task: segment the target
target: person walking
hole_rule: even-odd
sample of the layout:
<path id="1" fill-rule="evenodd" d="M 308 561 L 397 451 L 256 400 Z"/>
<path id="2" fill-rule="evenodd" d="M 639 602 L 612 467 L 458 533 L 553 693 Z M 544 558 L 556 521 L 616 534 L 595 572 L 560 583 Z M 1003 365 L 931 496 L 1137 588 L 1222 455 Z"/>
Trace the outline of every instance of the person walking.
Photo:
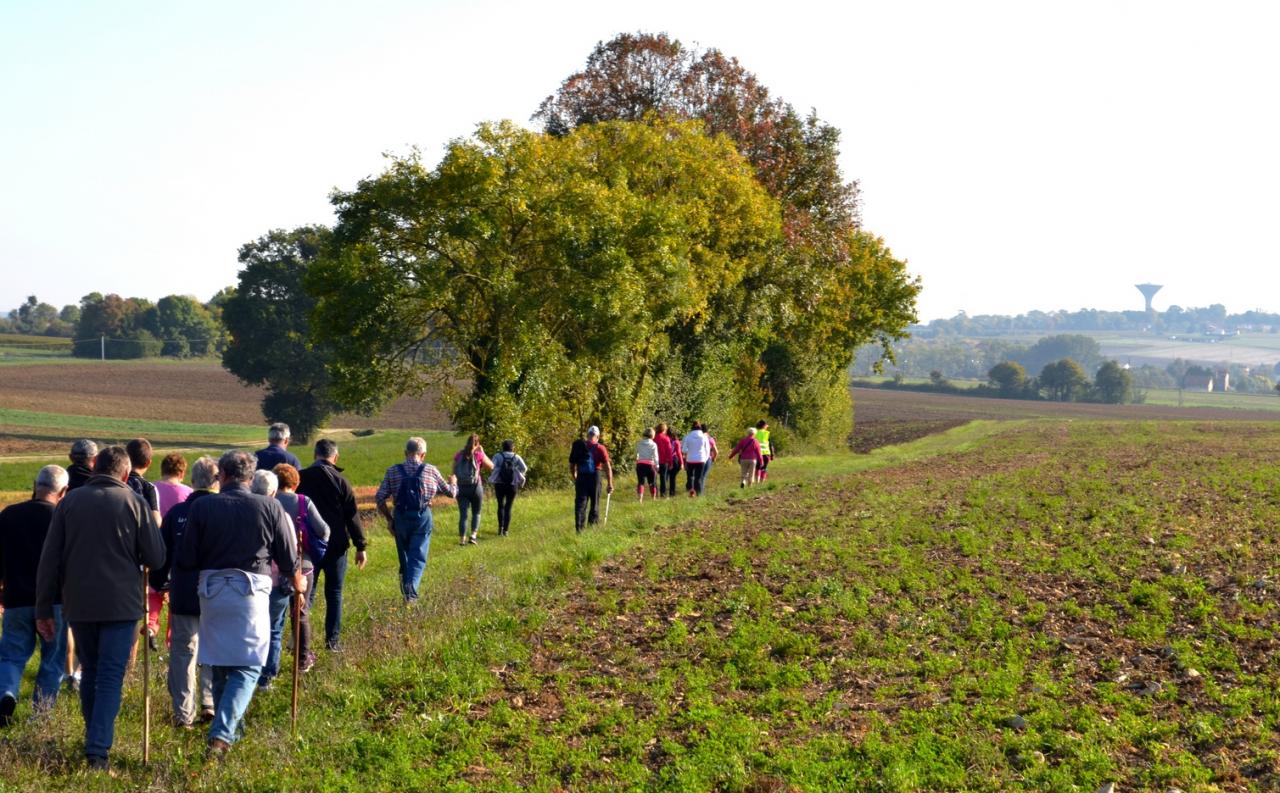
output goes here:
<path id="1" fill-rule="evenodd" d="M 214 713 L 212 674 L 210 666 L 198 664 L 199 622 L 198 572 L 175 569 L 174 559 L 186 530 L 189 511 L 195 502 L 219 491 L 218 463 L 209 456 L 201 456 L 191 466 L 192 493 L 183 501 L 173 506 L 165 513 L 161 528 L 161 534 L 166 550 L 165 562 L 150 571 L 150 586 L 169 595 L 170 652 L 167 670 L 167 686 L 172 705 L 174 727 L 190 730 L 195 724 L 198 707 L 200 719 L 207 721 L 212 720 Z"/>
<path id="2" fill-rule="evenodd" d="M 460 545 L 468 544 L 467 532 L 468 512 L 471 513 L 469 544 L 477 544 L 483 497 L 483 470 L 493 471 L 494 464 L 484 451 L 477 434 L 472 433 L 468 438 L 463 448 L 454 456 L 452 473 L 457 483 L 457 503 L 459 507 L 459 525 Z"/>
<path id="3" fill-rule="evenodd" d="M 685 460 L 686 476 L 686 489 L 690 497 L 701 496 L 703 491 L 703 472 L 705 464 L 710 458 L 710 444 L 708 436 L 702 431 L 700 422 L 694 421 L 691 426 L 691 430 L 684 438 L 681 445 Z"/>
<path id="4" fill-rule="evenodd" d="M 145 478 L 153 460 L 153 448 L 147 439 L 137 438 L 128 442 L 126 446 L 132 469 L 129 475 L 128 486 L 145 501 L 152 511 L 154 523 L 158 527 L 162 522 L 162 514 L 160 509 L 159 492 L 156 486 Z M 145 628 L 149 647 L 154 653 L 159 651 L 157 636 L 160 617 L 164 602 L 164 595 L 148 587 L 147 598 L 148 614 Z M 134 658 L 131 654 L 131 665 Z M 132 653 L 136 654 L 136 646 Z"/>
<path id="5" fill-rule="evenodd" d="M 607 478 L 607 493 L 613 493 L 613 473 L 607 448 L 599 442 L 600 431 L 598 427 L 592 426 L 587 430 L 585 439 L 574 440 L 569 457 L 569 465 L 575 488 L 575 531 L 580 534 L 586 524 L 597 524 L 599 520 L 598 508 L 601 486 L 600 470 L 604 468 Z"/>
<path id="6" fill-rule="evenodd" d="M 54 512 L 40 560 L 36 584 L 36 628 L 46 641 L 53 641 L 57 631 L 54 607 L 60 596 L 64 616 L 71 627 L 82 668 L 80 699 L 85 726 L 84 752 L 90 768 L 107 770 L 125 672 L 145 608 L 138 581 L 140 566 L 154 567 L 164 563 L 165 549 L 151 509 L 129 488 L 130 458 L 124 447 L 112 446 L 101 449 L 95 461 L 94 474 L 86 484 L 66 496 Z"/>
<path id="7" fill-rule="evenodd" d="M 388 467 L 375 495 L 378 512 L 386 519 L 388 528 L 396 543 L 401 591 L 406 604 L 415 603 L 419 597 L 418 588 L 428 560 L 430 541 L 433 530 L 433 519 L 430 503 L 437 492 L 452 496 L 457 495 L 457 479 L 453 474 L 447 482 L 435 466 L 425 463 L 426 442 L 422 437 L 408 438 L 405 448 L 405 462 Z M 388 498 L 392 500 L 394 510 L 387 505 Z"/>
<path id="8" fill-rule="evenodd" d="M 493 460 L 494 468 L 489 481 L 493 485 L 497 507 L 498 535 L 508 536 L 513 505 L 516 496 L 527 480 L 528 467 L 525 461 L 514 450 L 514 439 L 505 439 L 502 444 L 502 450 Z"/>
<path id="9" fill-rule="evenodd" d="M 709 454 L 704 466 L 701 477 L 701 482 L 699 492 L 704 492 L 706 483 L 710 476 L 711 470 L 719 455 L 716 439 L 712 434 L 708 424 L 704 422 L 702 424 L 702 430 L 706 436 L 709 443 Z"/>
<path id="10" fill-rule="evenodd" d="M 81 486 L 93 476 L 93 469 L 98 447 L 94 441 L 87 439 L 79 439 L 72 444 L 69 454 L 71 464 L 66 470 L 69 478 L 68 489 L 73 490 Z"/>
<path id="11" fill-rule="evenodd" d="M 737 456 L 740 466 L 740 488 L 744 488 L 754 483 L 755 479 L 755 471 L 761 456 L 761 447 L 756 437 L 757 429 L 753 427 L 749 427 L 745 436 L 739 440 L 729 455 L 731 461 Z"/>
<path id="12" fill-rule="evenodd" d="M 308 591 L 314 588 L 316 562 L 322 559 L 330 536 L 330 530 L 312 500 L 296 492 L 300 479 L 300 471 L 286 463 L 280 463 L 272 471 L 277 481 L 277 488 L 271 493 L 293 520 L 296 536 L 302 538 L 303 545 L 299 550 L 299 557 Z M 273 588 L 270 612 L 271 622 L 271 644 L 267 662 L 259 682 L 261 688 L 264 678 L 268 684 L 280 671 L 279 663 L 282 652 L 283 631 L 290 598 L 287 591 L 278 592 Z M 299 637 L 299 646 L 295 649 L 301 659 L 301 672 L 309 672 L 316 662 L 315 653 L 310 649 L 312 632 L 307 601 L 304 597 L 297 612 L 295 632 Z"/>
<path id="13" fill-rule="evenodd" d="M 197 589 L 200 603 L 199 662 L 212 666 L 215 712 L 208 735 L 207 756 L 212 759 L 223 757 L 239 736 L 241 722 L 250 703 L 270 646 L 269 605 L 272 563 L 297 593 L 305 593 L 307 582 L 300 565 L 293 523 L 278 501 L 249 491 L 257 462 L 252 454 L 235 450 L 224 453 L 218 462 L 220 493 L 196 501 L 190 507 L 186 529 L 176 556 L 177 570 L 198 573 Z"/>
<path id="14" fill-rule="evenodd" d="M 756 471 L 756 482 L 764 482 L 767 478 L 767 469 L 774 455 L 774 445 L 771 441 L 768 421 L 762 419 L 756 423 L 756 438 L 760 445 L 761 455 Z"/>
<path id="15" fill-rule="evenodd" d="M 654 439 L 655 435 L 653 428 L 645 428 L 642 434 L 642 438 L 637 442 L 636 453 L 637 494 L 639 500 L 643 501 L 646 484 L 652 498 L 656 498 L 657 494 L 656 480 L 658 476 L 659 456 L 659 448 Z"/>
<path id="16" fill-rule="evenodd" d="M 297 492 L 311 499 L 330 530 L 330 539 L 327 551 L 315 572 L 315 585 L 308 598 L 310 608 L 323 579 L 325 603 L 325 647 L 332 652 L 341 652 L 340 643 L 343 587 L 348 566 L 348 550 L 352 545 L 356 548 L 355 567 L 362 570 L 367 562 L 366 539 L 359 517 L 354 491 L 337 466 L 339 451 L 337 444 L 329 439 L 321 439 L 315 443 L 313 464 L 300 471 L 300 481 Z"/>
<path id="17" fill-rule="evenodd" d="M 0 729 L 12 723 L 24 670 L 38 642 L 40 650 L 40 660 L 32 698 L 32 715 L 47 713 L 53 707 L 64 676 L 66 626 L 63 619 L 60 597 L 55 596 L 52 605 L 54 628 L 53 637 L 47 641 L 36 631 L 36 576 L 41 553 L 55 509 L 67 492 L 69 476 L 61 466 L 51 465 L 42 468 L 35 478 L 32 499 L 0 510 L 0 611 L 3 617 L 0 632 Z"/>
<path id="18" fill-rule="evenodd" d="M 166 455 L 161 462 L 161 479 L 153 484 L 157 493 L 162 531 L 164 519 L 173 507 L 185 501 L 194 490 L 181 482 L 186 474 L 188 466 L 186 459 L 177 452 Z M 149 611 L 147 628 L 152 651 L 158 651 L 157 640 L 161 611 L 167 602 L 167 593 L 152 586 L 148 594 Z M 170 632 L 172 625 L 172 619 L 170 619 Z"/>
<path id="19" fill-rule="evenodd" d="M 282 422 L 271 423 L 268 432 L 268 446 L 255 452 L 257 470 L 274 470 L 275 466 L 283 463 L 291 465 L 297 470 L 301 470 L 302 466 L 297 457 L 287 449 L 291 441 L 291 433 L 289 425 Z"/>
<path id="20" fill-rule="evenodd" d="M 675 475 L 673 465 L 675 446 L 674 441 L 668 433 L 667 423 L 658 423 L 655 428 L 654 442 L 657 449 L 658 461 L 657 475 L 658 481 L 659 495 L 664 498 L 674 494 L 674 485 Z"/>

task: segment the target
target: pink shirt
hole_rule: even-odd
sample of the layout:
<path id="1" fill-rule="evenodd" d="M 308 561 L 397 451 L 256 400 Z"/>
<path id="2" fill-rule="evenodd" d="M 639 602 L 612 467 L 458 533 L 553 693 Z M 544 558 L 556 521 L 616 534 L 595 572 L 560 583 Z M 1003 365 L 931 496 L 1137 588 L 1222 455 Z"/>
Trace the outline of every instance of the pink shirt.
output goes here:
<path id="1" fill-rule="evenodd" d="M 194 490 L 190 487 L 182 484 L 172 484 L 162 481 L 153 483 L 158 493 L 159 509 L 162 519 L 173 506 L 186 500 Z"/>
<path id="2" fill-rule="evenodd" d="M 737 455 L 741 460 L 753 460 L 757 462 L 761 462 L 761 447 L 757 438 L 753 436 L 746 436 L 739 441 L 733 450 L 733 454 Z"/>

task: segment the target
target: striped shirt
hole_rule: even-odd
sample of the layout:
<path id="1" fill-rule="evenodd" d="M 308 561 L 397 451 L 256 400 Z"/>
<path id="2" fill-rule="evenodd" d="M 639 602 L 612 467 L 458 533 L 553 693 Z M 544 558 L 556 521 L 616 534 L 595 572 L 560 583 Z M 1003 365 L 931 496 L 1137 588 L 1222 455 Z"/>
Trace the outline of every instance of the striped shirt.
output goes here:
<path id="1" fill-rule="evenodd" d="M 421 468 L 421 490 L 424 501 L 429 502 L 439 491 L 450 497 L 456 496 L 456 488 L 450 485 L 442 476 L 437 468 L 430 464 L 422 463 Z M 377 502 L 381 503 L 395 496 L 406 473 L 411 473 L 418 462 L 406 462 L 388 467 L 375 496 Z"/>

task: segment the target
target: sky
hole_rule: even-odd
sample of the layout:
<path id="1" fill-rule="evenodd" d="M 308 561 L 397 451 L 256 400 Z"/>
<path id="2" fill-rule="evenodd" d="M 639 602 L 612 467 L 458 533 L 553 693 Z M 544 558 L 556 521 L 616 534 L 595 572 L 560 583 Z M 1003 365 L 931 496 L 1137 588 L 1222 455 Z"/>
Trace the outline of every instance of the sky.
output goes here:
<path id="1" fill-rule="evenodd" d="M 844 175 L 861 183 L 863 220 L 922 281 L 919 318 L 1061 309 L 1141 309 L 1137 282 L 1164 284 L 1154 304 L 1280 310 L 1280 107 L 1274 85 L 1280 70 L 1280 4 L 1268 2 L 974 2 L 891 0 L 872 2 L 467 2 L 368 0 L 360 2 L 92 2 L 0 0 L 0 312 L 16 306 L 29 294 L 60 307 L 94 291 L 155 299 L 175 292 L 205 299 L 236 280 L 238 247 L 272 229 L 333 221 L 328 195 L 384 168 L 383 154 L 418 148 L 434 163 L 449 140 L 469 135 L 482 120 L 510 119 L 526 125 L 542 99 L 583 64 L 594 45 L 621 32 L 656 32 L 733 55 L 779 97 L 841 129 Z"/>

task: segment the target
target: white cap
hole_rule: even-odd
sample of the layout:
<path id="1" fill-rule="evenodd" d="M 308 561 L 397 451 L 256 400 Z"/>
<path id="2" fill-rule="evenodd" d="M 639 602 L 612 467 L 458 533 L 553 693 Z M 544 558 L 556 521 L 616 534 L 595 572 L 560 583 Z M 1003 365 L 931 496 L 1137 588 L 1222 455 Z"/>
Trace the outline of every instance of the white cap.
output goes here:
<path id="1" fill-rule="evenodd" d="M 598 437 L 600 435 L 600 431 L 599 427 L 593 425 L 588 428 L 586 433 L 588 437 L 594 436 Z"/>

